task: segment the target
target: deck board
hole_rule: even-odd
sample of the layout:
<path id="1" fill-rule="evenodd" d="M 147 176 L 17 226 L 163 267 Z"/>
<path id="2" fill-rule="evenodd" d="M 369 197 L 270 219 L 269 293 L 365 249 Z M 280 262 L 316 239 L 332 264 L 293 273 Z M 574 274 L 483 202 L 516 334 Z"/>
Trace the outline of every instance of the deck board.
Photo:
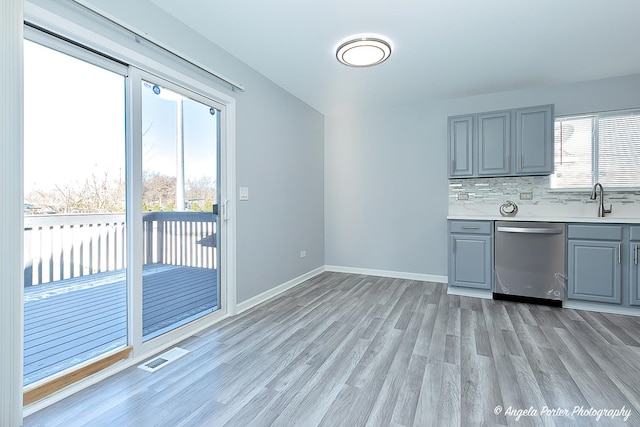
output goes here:
<path id="1" fill-rule="evenodd" d="M 72 278 L 25 288 L 24 319 L 24 383 L 27 385 L 110 350 L 126 345 L 127 321 L 125 269 Z M 190 267 L 159 265 L 145 265 L 143 271 L 143 336 L 148 337 L 160 333 L 165 328 L 206 310 L 218 307 L 217 272 L 211 269 Z"/>

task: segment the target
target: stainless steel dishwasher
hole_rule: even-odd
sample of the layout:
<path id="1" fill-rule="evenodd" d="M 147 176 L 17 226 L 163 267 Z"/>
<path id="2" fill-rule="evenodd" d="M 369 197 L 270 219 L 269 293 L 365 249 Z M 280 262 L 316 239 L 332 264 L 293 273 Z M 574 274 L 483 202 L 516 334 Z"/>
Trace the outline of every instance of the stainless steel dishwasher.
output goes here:
<path id="1" fill-rule="evenodd" d="M 526 222 L 508 221 L 495 221 L 495 281 L 493 298 L 545 304 L 556 306 L 561 306 L 565 296 L 566 281 L 565 266 L 565 223 Z"/>

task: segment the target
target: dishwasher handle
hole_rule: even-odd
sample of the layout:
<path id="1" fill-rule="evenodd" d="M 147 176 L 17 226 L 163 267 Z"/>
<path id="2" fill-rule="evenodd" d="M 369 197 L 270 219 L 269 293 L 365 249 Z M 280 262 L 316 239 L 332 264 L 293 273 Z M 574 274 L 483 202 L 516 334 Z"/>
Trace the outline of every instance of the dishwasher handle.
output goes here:
<path id="1" fill-rule="evenodd" d="M 510 227 L 500 226 L 495 229 L 499 232 L 518 233 L 541 234 L 562 234 L 563 230 L 560 228 L 553 228 L 531 227 Z"/>

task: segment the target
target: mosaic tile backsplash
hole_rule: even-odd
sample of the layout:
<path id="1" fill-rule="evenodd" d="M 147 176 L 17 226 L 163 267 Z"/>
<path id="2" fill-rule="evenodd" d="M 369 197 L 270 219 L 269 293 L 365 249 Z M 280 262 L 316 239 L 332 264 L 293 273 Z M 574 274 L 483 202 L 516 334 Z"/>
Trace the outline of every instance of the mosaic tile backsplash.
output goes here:
<path id="1" fill-rule="evenodd" d="M 512 200 L 520 207 L 530 207 L 538 211 L 547 207 L 551 209 L 560 207 L 573 208 L 581 210 L 597 208 L 597 201 L 590 200 L 590 191 L 572 192 L 563 192 L 549 189 L 549 176 L 531 176 L 527 177 L 482 178 L 470 179 L 449 179 L 449 212 L 472 211 L 476 208 L 497 208 L 507 200 Z M 613 204 L 615 209 L 631 215 L 640 214 L 640 191 L 628 191 L 622 192 L 610 191 L 605 188 L 605 205 Z M 531 193 L 533 199 L 529 200 L 521 199 L 522 193 Z"/>

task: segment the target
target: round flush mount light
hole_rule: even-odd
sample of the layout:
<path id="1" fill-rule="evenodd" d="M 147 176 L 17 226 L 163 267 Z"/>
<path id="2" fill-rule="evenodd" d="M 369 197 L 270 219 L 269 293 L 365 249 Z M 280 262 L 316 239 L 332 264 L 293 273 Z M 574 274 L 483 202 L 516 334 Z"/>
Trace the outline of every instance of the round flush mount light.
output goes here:
<path id="1" fill-rule="evenodd" d="M 341 44 L 336 51 L 336 58 L 343 64 L 354 67 L 366 67 L 376 65 L 386 60 L 391 55 L 391 48 L 390 43 L 378 37 L 360 36 L 348 40 Z"/>

